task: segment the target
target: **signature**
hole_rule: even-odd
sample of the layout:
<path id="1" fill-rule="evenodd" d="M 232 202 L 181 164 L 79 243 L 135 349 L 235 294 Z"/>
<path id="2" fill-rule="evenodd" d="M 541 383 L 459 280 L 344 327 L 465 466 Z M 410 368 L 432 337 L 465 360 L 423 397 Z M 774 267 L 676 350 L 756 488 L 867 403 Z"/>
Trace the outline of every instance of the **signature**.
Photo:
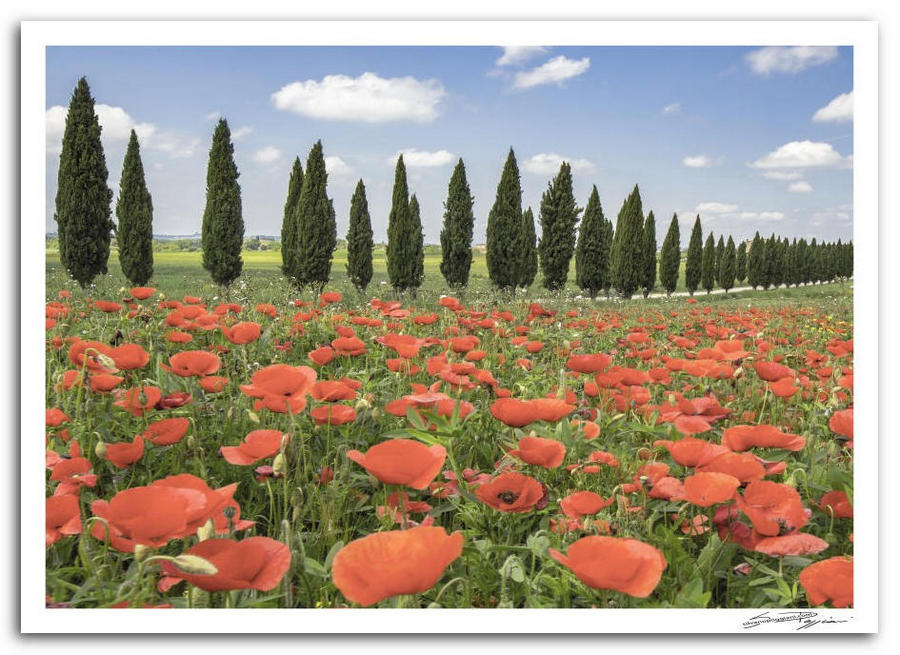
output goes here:
<path id="1" fill-rule="evenodd" d="M 771 612 L 767 611 L 757 615 L 743 622 L 742 627 L 745 629 L 755 628 L 762 624 L 777 623 L 797 623 L 796 630 L 804 630 L 819 624 L 828 624 L 848 622 L 848 619 L 837 619 L 826 616 L 819 616 L 819 613 L 814 611 L 786 611 Z"/>

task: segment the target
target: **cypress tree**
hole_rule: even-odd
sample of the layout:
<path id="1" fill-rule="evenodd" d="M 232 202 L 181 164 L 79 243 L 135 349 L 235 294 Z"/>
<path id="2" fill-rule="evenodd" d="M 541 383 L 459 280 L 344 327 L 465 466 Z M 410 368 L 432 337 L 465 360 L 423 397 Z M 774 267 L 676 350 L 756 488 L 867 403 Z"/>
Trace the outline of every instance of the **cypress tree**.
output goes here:
<path id="1" fill-rule="evenodd" d="M 772 285 L 776 275 L 777 259 L 777 244 L 774 233 L 763 243 L 763 256 L 761 281 L 763 289 L 766 290 Z"/>
<path id="2" fill-rule="evenodd" d="M 659 270 L 659 281 L 669 296 L 677 286 L 681 259 L 680 242 L 680 229 L 677 214 L 673 214 L 668 231 L 664 239 L 660 253 Z"/>
<path id="3" fill-rule="evenodd" d="M 537 274 L 538 264 L 537 237 L 532 209 L 528 207 L 523 213 L 519 230 L 519 248 L 520 256 L 517 261 L 516 286 L 527 289 L 532 285 Z"/>
<path id="4" fill-rule="evenodd" d="M 742 241 L 738 247 L 736 252 L 735 273 L 735 279 L 738 284 L 742 284 L 747 275 L 747 252 L 746 241 Z"/>
<path id="5" fill-rule="evenodd" d="M 239 174 L 233 158 L 234 149 L 227 121 L 221 117 L 215 129 L 207 169 L 206 202 L 202 223 L 202 233 L 203 265 L 217 284 L 228 287 L 242 272 L 241 250 L 244 232 L 240 187 L 237 181 Z"/>
<path id="6" fill-rule="evenodd" d="M 630 299 L 635 291 L 642 286 L 644 279 L 644 270 L 645 260 L 643 252 L 644 242 L 644 219 L 638 185 L 636 185 L 624 203 L 618 215 L 612 248 L 611 264 L 612 285 L 620 296 Z"/>
<path id="7" fill-rule="evenodd" d="M 698 287 L 701 280 L 703 252 L 703 248 L 702 229 L 698 213 L 692 231 L 686 258 L 685 273 L 685 279 L 686 287 L 692 297 Z"/>
<path id="8" fill-rule="evenodd" d="M 117 236 L 120 263 L 124 276 L 135 286 L 144 286 L 151 278 L 153 271 L 152 226 L 152 199 L 146 184 L 137 135 L 132 129 L 124 160 L 119 192 L 116 207 L 116 215 L 118 219 Z"/>
<path id="9" fill-rule="evenodd" d="M 412 287 L 415 269 L 413 260 L 414 242 L 411 232 L 409 210 L 410 206 L 405 165 L 401 154 L 396 165 L 391 209 L 389 215 L 387 232 L 388 240 L 386 252 L 388 274 L 391 285 L 396 291 L 401 292 Z"/>
<path id="10" fill-rule="evenodd" d="M 347 236 L 347 244 L 348 258 L 346 268 L 348 278 L 360 293 L 364 292 L 373 275 L 373 234 L 364 183 L 360 178 L 351 199 L 349 225 Z"/>
<path id="11" fill-rule="evenodd" d="M 296 253 L 297 216 L 296 212 L 302 190 L 303 178 L 303 169 L 299 157 L 295 157 L 289 181 L 287 196 L 284 207 L 281 237 L 282 272 L 289 277 L 295 277 L 296 265 L 294 261 Z"/>
<path id="12" fill-rule="evenodd" d="M 720 235 L 716 246 L 715 255 L 715 264 L 714 269 L 716 282 L 721 286 L 721 281 L 718 276 L 721 269 L 721 264 L 725 246 L 723 235 Z"/>
<path id="13" fill-rule="evenodd" d="M 724 248 L 718 276 L 719 283 L 726 293 L 734 286 L 736 263 L 736 251 L 733 239 L 730 235 L 728 241 Z"/>
<path id="14" fill-rule="evenodd" d="M 715 265 L 716 247 L 714 237 L 711 232 L 707 237 L 702 254 L 701 267 L 701 282 L 708 295 L 715 286 L 716 276 Z"/>
<path id="15" fill-rule="evenodd" d="M 798 285 L 807 283 L 808 269 L 807 243 L 804 237 L 798 240 L 795 256 L 795 265 L 796 269 L 795 284 Z"/>
<path id="16" fill-rule="evenodd" d="M 318 293 L 329 280 L 333 253 L 336 246 L 336 220 L 332 202 L 327 196 L 327 174 L 321 141 L 316 141 L 308 156 L 300 197 L 297 205 L 296 218 L 295 280 L 299 286 L 311 285 Z"/>
<path id="17" fill-rule="evenodd" d="M 464 161 L 460 158 L 450 179 L 447 199 L 445 203 L 444 222 L 440 237 L 442 256 L 440 270 L 448 285 L 452 288 L 466 287 L 468 281 L 472 259 L 472 242 L 474 223 L 473 200 L 467 180 Z"/>
<path id="18" fill-rule="evenodd" d="M 497 189 L 495 201 L 489 213 L 486 231 L 486 260 L 489 276 L 494 285 L 501 289 L 512 290 L 524 280 L 523 270 L 527 268 L 519 244 L 528 239 L 520 233 L 523 223 L 523 218 L 521 202 L 522 194 L 519 171 L 513 149 L 510 148 Z"/>
<path id="19" fill-rule="evenodd" d="M 576 206 L 572 185 L 571 167 L 567 162 L 563 162 L 557 175 L 549 185 L 542 197 L 540 209 L 541 236 L 538 242 L 539 260 L 545 288 L 551 291 L 562 289 L 566 283 L 571 259 L 574 253 L 576 241 L 576 228 L 582 209 Z"/>
<path id="20" fill-rule="evenodd" d="M 420 213 L 420 206 L 415 193 L 410 198 L 409 213 L 409 233 L 412 270 L 409 287 L 415 292 L 421 284 L 424 278 L 424 239 L 423 230 Z"/>
<path id="21" fill-rule="evenodd" d="M 757 230 L 751 244 L 748 253 L 748 257 L 747 274 L 748 282 L 754 290 L 763 284 L 764 268 L 763 269 L 764 255 L 764 243 Z"/>
<path id="22" fill-rule="evenodd" d="M 82 77 L 78 82 L 71 98 L 67 116 L 60 157 L 54 219 L 57 223 L 61 264 L 83 289 L 99 274 L 106 274 L 110 247 L 111 233 L 115 226 L 111 219 L 112 190 L 107 185 L 108 174 L 102 144 L 100 140 L 101 128 L 86 79 Z"/>
<path id="23" fill-rule="evenodd" d="M 643 293 L 644 297 L 647 298 L 655 286 L 656 282 L 657 258 L 657 249 L 655 223 L 655 218 L 652 209 L 647 216 L 643 228 L 643 241 L 644 273 L 642 281 Z"/>
<path id="24" fill-rule="evenodd" d="M 807 262 L 807 275 L 808 283 L 811 284 L 818 282 L 819 278 L 819 250 L 816 238 L 812 238 L 809 244 Z"/>
<path id="25" fill-rule="evenodd" d="M 608 258 L 609 253 L 608 246 L 605 242 L 606 231 L 605 226 L 606 220 L 603 214 L 598 192 L 594 184 L 585 209 L 578 236 L 576 251 L 576 281 L 578 286 L 593 299 L 604 285 L 604 281 L 608 274 L 609 263 Z"/>
<path id="26" fill-rule="evenodd" d="M 610 296 L 610 290 L 612 283 L 612 246 L 614 239 L 613 225 L 611 219 L 605 219 L 603 222 L 603 245 L 601 249 L 605 254 L 604 260 L 605 264 L 603 271 L 603 290 L 608 299 Z"/>

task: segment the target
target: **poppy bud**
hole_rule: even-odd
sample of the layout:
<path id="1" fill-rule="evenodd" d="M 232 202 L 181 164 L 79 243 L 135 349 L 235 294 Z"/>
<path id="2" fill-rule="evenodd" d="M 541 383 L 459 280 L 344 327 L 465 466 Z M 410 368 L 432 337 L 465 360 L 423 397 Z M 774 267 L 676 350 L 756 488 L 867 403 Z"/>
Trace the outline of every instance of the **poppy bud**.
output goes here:
<path id="1" fill-rule="evenodd" d="M 209 561 L 196 555 L 183 554 L 173 558 L 172 564 L 186 573 L 198 575 L 214 575 L 218 573 L 218 569 Z"/>
<path id="2" fill-rule="evenodd" d="M 197 532 L 197 536 L 199 541 L 204 541 L 211 538 L 215 535 L 215 526 L 214 522 L 212 518 L 209 518 L 205 524 L 198 528 Z"/>
<path id="3" fill-rule="evenodd" d="M 101 440 L 96 444 L 94 451 L 95 455 L 100 459 L 104 459 L 106 455 L 107 451 L 107 447 L 106 443 Z"/>
<path id="4" fill-rule="evenodd" d="M 152 548 L 148 546 L 141 544 L 136 544 L 134 550 L 135 561 L 140 562 L 144 560 L 152 550 Z"/>
<path id="5" fill-rule="evenodd" d="M 99 352 L 94 353 L 95 358 L 102 367 L 109 369 L 116 369 L 115 361 L 109 356 Z"/>
<path id="6" fill-rule="evenodd" d="M 275 457 L 273 461 L 273 473 L 276 477 L 280 477 L 286 474 L 286 459 L 283 454 L 279 452 Z"/>
<path id="7" fill-rule="evenodd" d="M 838 543 L 838 539 L 834 533 L 829 532 L 825 535 L 824 540 L 830 545 L 834 545 Z"/>
<path id="8" fill-rule="evenodd" d="M 188 449 L 193 450 L 196 444 L 196 440 L 193 434 L 189 434 L 185 439 L 185 442 Z"/>

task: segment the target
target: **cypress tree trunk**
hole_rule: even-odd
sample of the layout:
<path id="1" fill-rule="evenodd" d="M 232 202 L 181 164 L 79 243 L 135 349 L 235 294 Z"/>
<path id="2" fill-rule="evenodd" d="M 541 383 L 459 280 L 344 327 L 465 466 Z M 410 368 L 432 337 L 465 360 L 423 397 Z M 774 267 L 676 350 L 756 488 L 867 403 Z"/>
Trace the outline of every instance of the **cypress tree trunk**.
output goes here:
<path id="1" fill-rule="evenodd" d="M 364 183 L 360 178 L 351 200 L 349 226 L 347 236 L 347 247 L 348 251 L 347 272 L 348 277 L 360 293 L 364 292 L 373 275 L 373 236 Z"/>
<path id="2" fill-rule="evenodd" d="M 701 277 L 703 287 L 709 294 L 715 285 L 715 253 L 716 249 L 713 234 L 709 233 L 702 254 Z"/>
<path id="3" fill-rule="evenodd" d="M 701 280 L 703 251 L 702 229 L 699 215 L 697 215 L 691 234 L 689 245 L 686 258 L 685 273 L 685 277 L 686 287 L 692 297 Z"/>
<path id="4" fill-rule="evenodd" d="M 217 284 L 227 287 L 242 273 L 241 251 L 244 232 L 240 187 L 237 181 L 239 174 L 233 158 L 233 146 L 227 121 L 222 117 L 216 126 L 210 151 L 207 172 L 206 203 L 202 224 L 203 265 Z"/>
<path id="5" fill-rule="evenodd" d="M 152 276 L 153 271 L 152 214 L 152 198 L 147 188 L 136 133 L 132 129 L 124 161 L 119 193 L 116 206 L 116 215 L 118 219 L 117 237 L 120 263 L 124 276 L 135 286 L 145 286 Z"/>
<path id="6" fill-rule="evenodd" d="M 489 213 L 486 231 L 486 262 L 490 278 L 494 285 L 503 290 L 512 290 L 524 280 L 527 257 L 518 246 L 527 238 L 520 233 L 523 227 L 522 200 L 522 193 L 519 172 L 514 151 L 510 148 L 497 189 L 495 201 Z"/>
<path id="7" fill-rule="evenodd" d="M 284 207 L 281 235 L 282 270 L 285 275 L 294 278 L 296 277 L 295 254 L 296 256 L 297 212 L 303 181 L 303 169 L 299 157 L 295 157 L 289 181 L 287 196 Z"/>
<path id="8" fill-rule="evenodd" d="M 642 284 L 644 298 L 647 298 L 655 286 L 656 281 L 657 259 L 657 249 L 655 227 L 655 219 L 652 209 L 648 214 L 643 227 L 643 254 L 644 258 Z"/>
<path id="9" fill-rule="evenodd" d="M 441 272 L 449 287 L 458 289 L 467 286 L 472 259 L 472 241 L 474 224 L 473 201 L 467 181 L 464 163 L 460 157 L 450 179 L 440 240 L 442 252 L 442 260 L 440 266 Z"/>
<path id="10" fill-rule="evenodd" d="M 587 203 L 579 231 L 576 249 L 576 280 L 580 289 L 589 294 L 592 300 L 604 285 L 605 274 L 608 274 L 608 247 L 605 247 L 606 232 L 605 225 L 606 221 L 601 206 L 597 189 L 594 185 Z"/>
<path id="11" fill-rule="evenodd" d="M 542 196 L 540 212 L 540 220 L 542 231 L 538 244 L 539 261 L 543 276 L 543 286 L 550 291 L 558 291 L 565 286 L 571 259 L 574 253 L 576 237 L 576 227 L 581 209 L 577 207 L 574 198 L 570 165 L 563 161 L 557 175 Z"/>
<path id="12" fill-rule="evenodd" d="M 677 215 L 674 213 L 660 252 L 659 273 L 660 282 L 669 297 L 677 286 L 681 258 L 680 243 L 680 230 Z"/>
<path id="13" fill-rule="evenodd" d="M 308 157 L 301 193 L 297 207 L 296 232 L 296 279 L 299 286 L 309 285 L 319 294 L 330 278 L 332 258 L 336 243 L 336 222 L 333 204 L 327 193 L 327 175 L 321 141 L 317 141 L 312 148 Z"/>
<path id="14" fill-rule="evenodd" d="M 94 110 L 94 103 L 86 79 L 82 77 L 78 82 L 71 98 L 63 138 L 58 175 L 58 185 L 55 203 L 56 210 L 54 217 L 57 222 L 61 263 L 70 275 L 83 288 L 87 287 L 97 275 L 106 273 L 110 247 L 111 233 L 115 226 L 111 219 L 111 206 L 112 193 L 107 184 L 108 173 L 100 137 L 101 127 Z"/>

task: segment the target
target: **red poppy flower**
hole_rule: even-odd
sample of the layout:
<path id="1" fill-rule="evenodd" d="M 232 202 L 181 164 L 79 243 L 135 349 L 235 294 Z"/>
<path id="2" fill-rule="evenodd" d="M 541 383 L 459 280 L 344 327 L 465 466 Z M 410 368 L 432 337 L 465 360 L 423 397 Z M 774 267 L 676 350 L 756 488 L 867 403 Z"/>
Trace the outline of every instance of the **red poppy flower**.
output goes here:
<path id="1" fill-rule="evenodd" d="M 111 391 L 124 381 L 123 377 L 113 375 L 104 373 L 96 373 L 89 376 L 89 378 L 91 391 L 95 393 L 105 393 Z"/>
<path id="2" fill-rule="evenodd" d="M 115 372 L 114 365 L 114 361 L 110 355 L 112 348 L 106 344 L 101 342 L 78 340 L 72 343 L 68 352 L 69 358 L 73 365 L 79 368 L 84 367 L 91 371 L 108 373 Z"/>
<path id="3" fill-rule="evenodd" d="M 222 391 L 229 382 L 229 378 L 220 376 L 207 376 L 199 379 L 198 382 L 201 388 L 208 393 L 217 393 Z"/>
<path id="4" fill-rule="evenodd" d="M 173 343 L 185 343 L 190 342 L 193 338 L 191 334 L 181 331 L 173 330 L 166 332 L 165 336 L 166 340 Z"/>
<path id="5" fill-rule="evenodd" d="M 311 410 L 310 415 L 314 420 L 317 425 L 329 424 L 332 425 L 342 425 L 354 421 L 356 417 L 356 413 L 353 407 L 336 404 L 334 405 L 322 405 Z"/>
<path id="6" fill-rule="evenodd" d="M 546 468 L 556 468 L 561 464 L 565 456 L 566 448 L 561 442 L 551 439 L 530 436 L 521 438 L 518 443 L 518 450 L 509 451 L 509 455 L 516 457 L 529 464 L 540 466 Z"/>
<path id="7" fill-rule="evenodd" d="M 751 521 L 755 530 L 760 534 L 766 536 L 776 536 L 804 527 L 810 518 L 802 506 L 801 498 L 796 490 L 787 485 L 764 480 L 750 482 L 742 495 L 736 495 L 737 506 Z"/>
<path id="8" fill-rule="evenodd" d="M 63 423 L 69 422 L 71 420 L 60 408 L 49 408 L 45 410 L 45 423 L 47 427 L 57 427 Z"/>
<path id="9" fill-rule="evenodd" d="M 792 377 L 786 377 L 774 382 L 768 383 L 768 387 L 776 397 L 783 398 L 788 398 L 793 396 L 796 392 L 800 390 L 800 387 L 795 385 Z"/>
<path id="10" fill-rule="evenodd" d="M 505 424 L 512 427 L 522 427 L 531 423 L 539 419 L 538 410 L 536 406 L 530 402 L 512 398 L 499 398 L 494 401 L 490 407 L 490 411 L 493 416 Z"/>
<path id="11" fill-rule="evenodd" d="M 260 399 L 253 406 L 258 409 L 263 407 L 272 411 L 283 413 L 289 412 L 295 414 L 302 412 L 306 406 L 306 396 L 312 387 L 316 379 L 316 372 L 311 368 L 304 366 L 295 367 L 285 364 L 274 364 L 259 370 L 252 376 L 250 385 L 241 385 L 241 390 L 248 396 Z"/>
<path id="12" fill-rule="evenodd" d="M 853 557 L 837 556 L 809 565 L 800 572 L 799 581 L 806 593 L 811 606 L 818 606 L 830 601 L 835 608 L 851 607 L 853 603 Z"/>
<path id="13" fill-rule="evenodd" d="M 190 424 L 189 419 L 182 417 L 176 417 L 158 420 L 150 424 L 143 433 L 143 437 L 148 441 L 158 446 L 166 446 L 174 444 L 180 441 L 185 435 Z"/>
<path id="14" fill-rule="evenodd" d="M 92 465 L 89 460 L 73 453 L 81 451 L 73 447 L 70 450 L 70 459 L 59 459 L 53 466 L 50 480 L 59 482 L 54 495 L 77 495 L 82 487 L 95 487 L 98 476 L 90 473 Z M 72 442 L 74 446 L 78 442 Z"/>
<path id="15" fill-rule="evenodd" d="M 722 444 L 734 451 L 745 451 L 754 447 L 786 449 L 792 451 L 802 450 L 806 442 L 804 437 L 792 434 L 784 433 L 775 426 L 762 424 L 758 425 L 739 425 L 728 428 L 723 432 Z"/>
<path id="16" fill-rule="evenodd" d="M 334 350 L 330 347 L 324 346 L 311 351 L 308 355 L 309 359 L 318 366 L 322 366 L 332 361 L 334 354 Z"/>
<path id="17" fill-rule="evenodd" d="M 684 480 L 684 487 L 685 493 L 684 500 L 700 507 L 708 507 L 712 505 L 725 502 L 733 498 L 736 490 L 740 485 L 740 481 L 733 476 L 723 473 L 704 473 L 700 472 L 688 477 Z"/>
<path id="18" fill-rule="evenodd" d="M 249 432 L 239 446 L 222 446 L 219 453 L 230 463 L 236 465 L 250 465 L 262 459 L 273 456 L 281 449 L 283 438 L 290 438 L 280 431 L 262 429 Z"/>
<path id="19" fill-rule="evenodd" d="M 654 442 L 654 446 L 663 446 L 668 450 L 675 462 L 683 466 L 692 467 L 700 466 L 710 461 L 717 456 L 724 452 L 728 452 L 728 449 L 720 445 L 710 443 L 704 440 L 691 437 L 685 437 L 676 441 L 663 440 Z"/>
<path id="20" fill-rule="evenodd" d="M 411 529 L 376 533 L 351 542 L 338 552 L 333 561 L 332 578 L 335 585 L 348 600 L 369 606 L 389 597 L 404 594 L 418 594 L 434 586 L 448 565 L 462 554 L 463 537 L 459 531 L 448 535 L 441 527 L 416 527 Z"/>
<path id="21" fill-rule="evenodd" d="M 135 463 L 143 456 L 144 450 L 144 441 L 143 436 L 139 435 L 134 437 L 132 443 L 115 443 L 107 444 L 106 449 L 105 459 L 111 463 L 117 468 L 125 468 Z"/>
<path id="22" fill-rule="evenodd" d="M 662 552 L 650 545 L 635 539 L 600 536 L 588 536 L 580 539 L 572 544 L 565 556 L 554 548 L 549 550 L 550 556 L 571 570 L 587 586 L 597 589 L 608 589 L 622 592 L 631 596 L 643 598 L 649 596 L 658 584 L 667 563 Z"/>
<path id="23" fill-rule="evenodd" d="M 417 489 L 425 489 L 440 471 L 446 458 L 446 451 L 441 445 L 426 446 L 419 442 L 406 439 L 392 439 L 373 446 L 364 454 L 356 450 L 350 450 L 347 454 L 348 458 L 360 465 L 380 481 L 387 484 L 401 484 Z"/>
<path id="24" fill-rule="evenodd" d="M 738 479 L 742 484 L 761 479 L 767 474 L 765 467 L 755 456 L 743 453 L 725 452 L 697 468 L 697 472 L 714 472 L 728 474 Z"/>
<path id="25" fill-rule="evenodd" d="M 196 376 L 200 377 L 213 374 L 218 370 L 220 365 L 219 358 L 211 352 L 196 350 L 194 351 L 184 351 L 176 354 L 169 358 L 169 365 L 164 364 L 160 365 L 166 370 L 183 377 L 189 377 Z"/>
<path id="26" fill-rule="evenodd" d="M 338 380 L 322 380 L 315 383 L 312 387 L 310 394 L 318 401 L 329 402 L 352 400 L 356 398 L 356 391 L 343 382 Z"/>
<path id="27" fill-rule="evenodd" d="M 499 511 L 505 512 L 522 513 L 529 512 L 546 499 L 547 492 L 543 485 L 535 479 L 521 473 L 511 472 L 501 474 L 488 482 L 479 486 L 476 491 L 476 495 L 481 501 Z"/>
<path id="28" fill-rule="evenodd" d="M 164 591 L 183 579 L 195 586 L 207 591 L 223 591 L 241 589 L 254 589 L 260 591 L 270 591 L 276 587 L 290 567 L 291 557 L 290 549 L 285 544 L 267 537 L 250 537 L 238 542 L 227 539 L 205 539 L 183 553 L 202 558 L 214 566 L 218 572 L 212 575 L 193 574 L 181 570 L 173 562 L 163 561 L 160 569 L 167 575 L 159 583 L 160 590 Z"/>
<path id="29" fill-rule="evenodd" d="M 822 511 L 830 511 L 837 518 L 853 518 L 853 508 L 845 491 L 835 490 L 825 494 L 820 501 L 819 506 Z"/>
<path id="30" fill-rule="evenodd" d="M 828 548 L 828 543 L 819 537 L 806 533 L 795 532 L 787 535 L 763 538 L 756 543 L 755 550 L 774 557 L 791 556 L 799 556 L 819 553 Z"/>
<path id="31" fill-rule="evenodd" d="M 132 297 L 139 300 L 145 300 L 149 298 L 156 292 L 156 288 L 146 287 L 134 287 L 129 292 Z"/>
<path id="32" fill-rule="evenodd" d="M 56 495 L 46 499 L 46 536 L 45 545 L 49 546 L 65 536 L 79 534 L 82 528 L 79 499 L 74 495 Z"/>
<path id="33" fill-rule="evenodd" d="M 134 344 L 124 344 L 110 350 L 109 355 L 113 360 L 117 368 L 121 370 L 132 370 L 142 368 L 149 362 L 150 356 L 140 345 Z"/>
<path id="34" fill-rule="evenodd" d="M 256 341 L 259 337 L 261 333 L 261 325 L 255 322 L 241 322 L 229 327 L 222 325 L 221 330 L 223 334 L 229 342 L 240 345 L 250 343 Z"/>
<path id="35" fill-rule="evenodd" d="M 829 428 L 834 432 L 847 438 L 852 442 L 854 435 L 853 408 L 840 410 L 833 413 L 829 420 Z"/>
<path id="36" fill-rule="evenodd" d="M 551 422 L 555 422 L 560 420 L 575 410 L 575 405 L 567 403 L 564 399 L 555 398 L 539 398 L 529 401 L 536 409 L 538 418 L 543 421 Z"/>
<path id="37" fill-rule="evenodd" d="M 580 519 L 584 516 L 596 514 L 606 507 L 611 505 L 614 501 L 612 497 L 607 500 L 598 494 L 588 491 L 579 491 L 571 494 L 560 500 L 559 504 L 561 509 L 566 516 L 571 519 Z"/>
<path id="38" fill-rule="evenodd" d="M 177 474 L 155 481 L 150 486 L 159 486 L 198 491 L 203 494 L 205 500 L 203 505 L 193 509 L 187 513 L 187 534 L 193 534 L 211 518 L 214 522 L 217 534 L 225 534 L 234 531 L 240 531 L 253 526 L 256 522 L 240 519 L 240 507 L 233 498 L 238 483 L 233 483 L 217 489 L 213 489 L 202 479 L 190 474 Z M 223 511 L 230 508 L 234 511 L 234 515 L 229 519 Z"/>
<path id="39" fill-rule="evenodd" d="M 366 353 L 365 343 L 357 337 L 340 337 L 331 341 L 331 346 L 338 355 L 357 356 Z"/>
<path id="40" fill-rule="evenodd" d="M 606 369 L 609 365 L 611 361 L 611 357 L 604 353 L 598 353 L 596 354 L 587 354 L 571 355 L 566 362 L 566 367 L 570 370 L 581 373 L 596 374 Z"/>
<path id="41" fill-rule="evenodd" d="M 760 361 L 754 363 L 753 366 L 759 377 L 764 380 L 770 382 L 775 382 L 783 378 L 788 377 L 794 378 L 795 372 L 787 366 L 770 361 Z"/>

